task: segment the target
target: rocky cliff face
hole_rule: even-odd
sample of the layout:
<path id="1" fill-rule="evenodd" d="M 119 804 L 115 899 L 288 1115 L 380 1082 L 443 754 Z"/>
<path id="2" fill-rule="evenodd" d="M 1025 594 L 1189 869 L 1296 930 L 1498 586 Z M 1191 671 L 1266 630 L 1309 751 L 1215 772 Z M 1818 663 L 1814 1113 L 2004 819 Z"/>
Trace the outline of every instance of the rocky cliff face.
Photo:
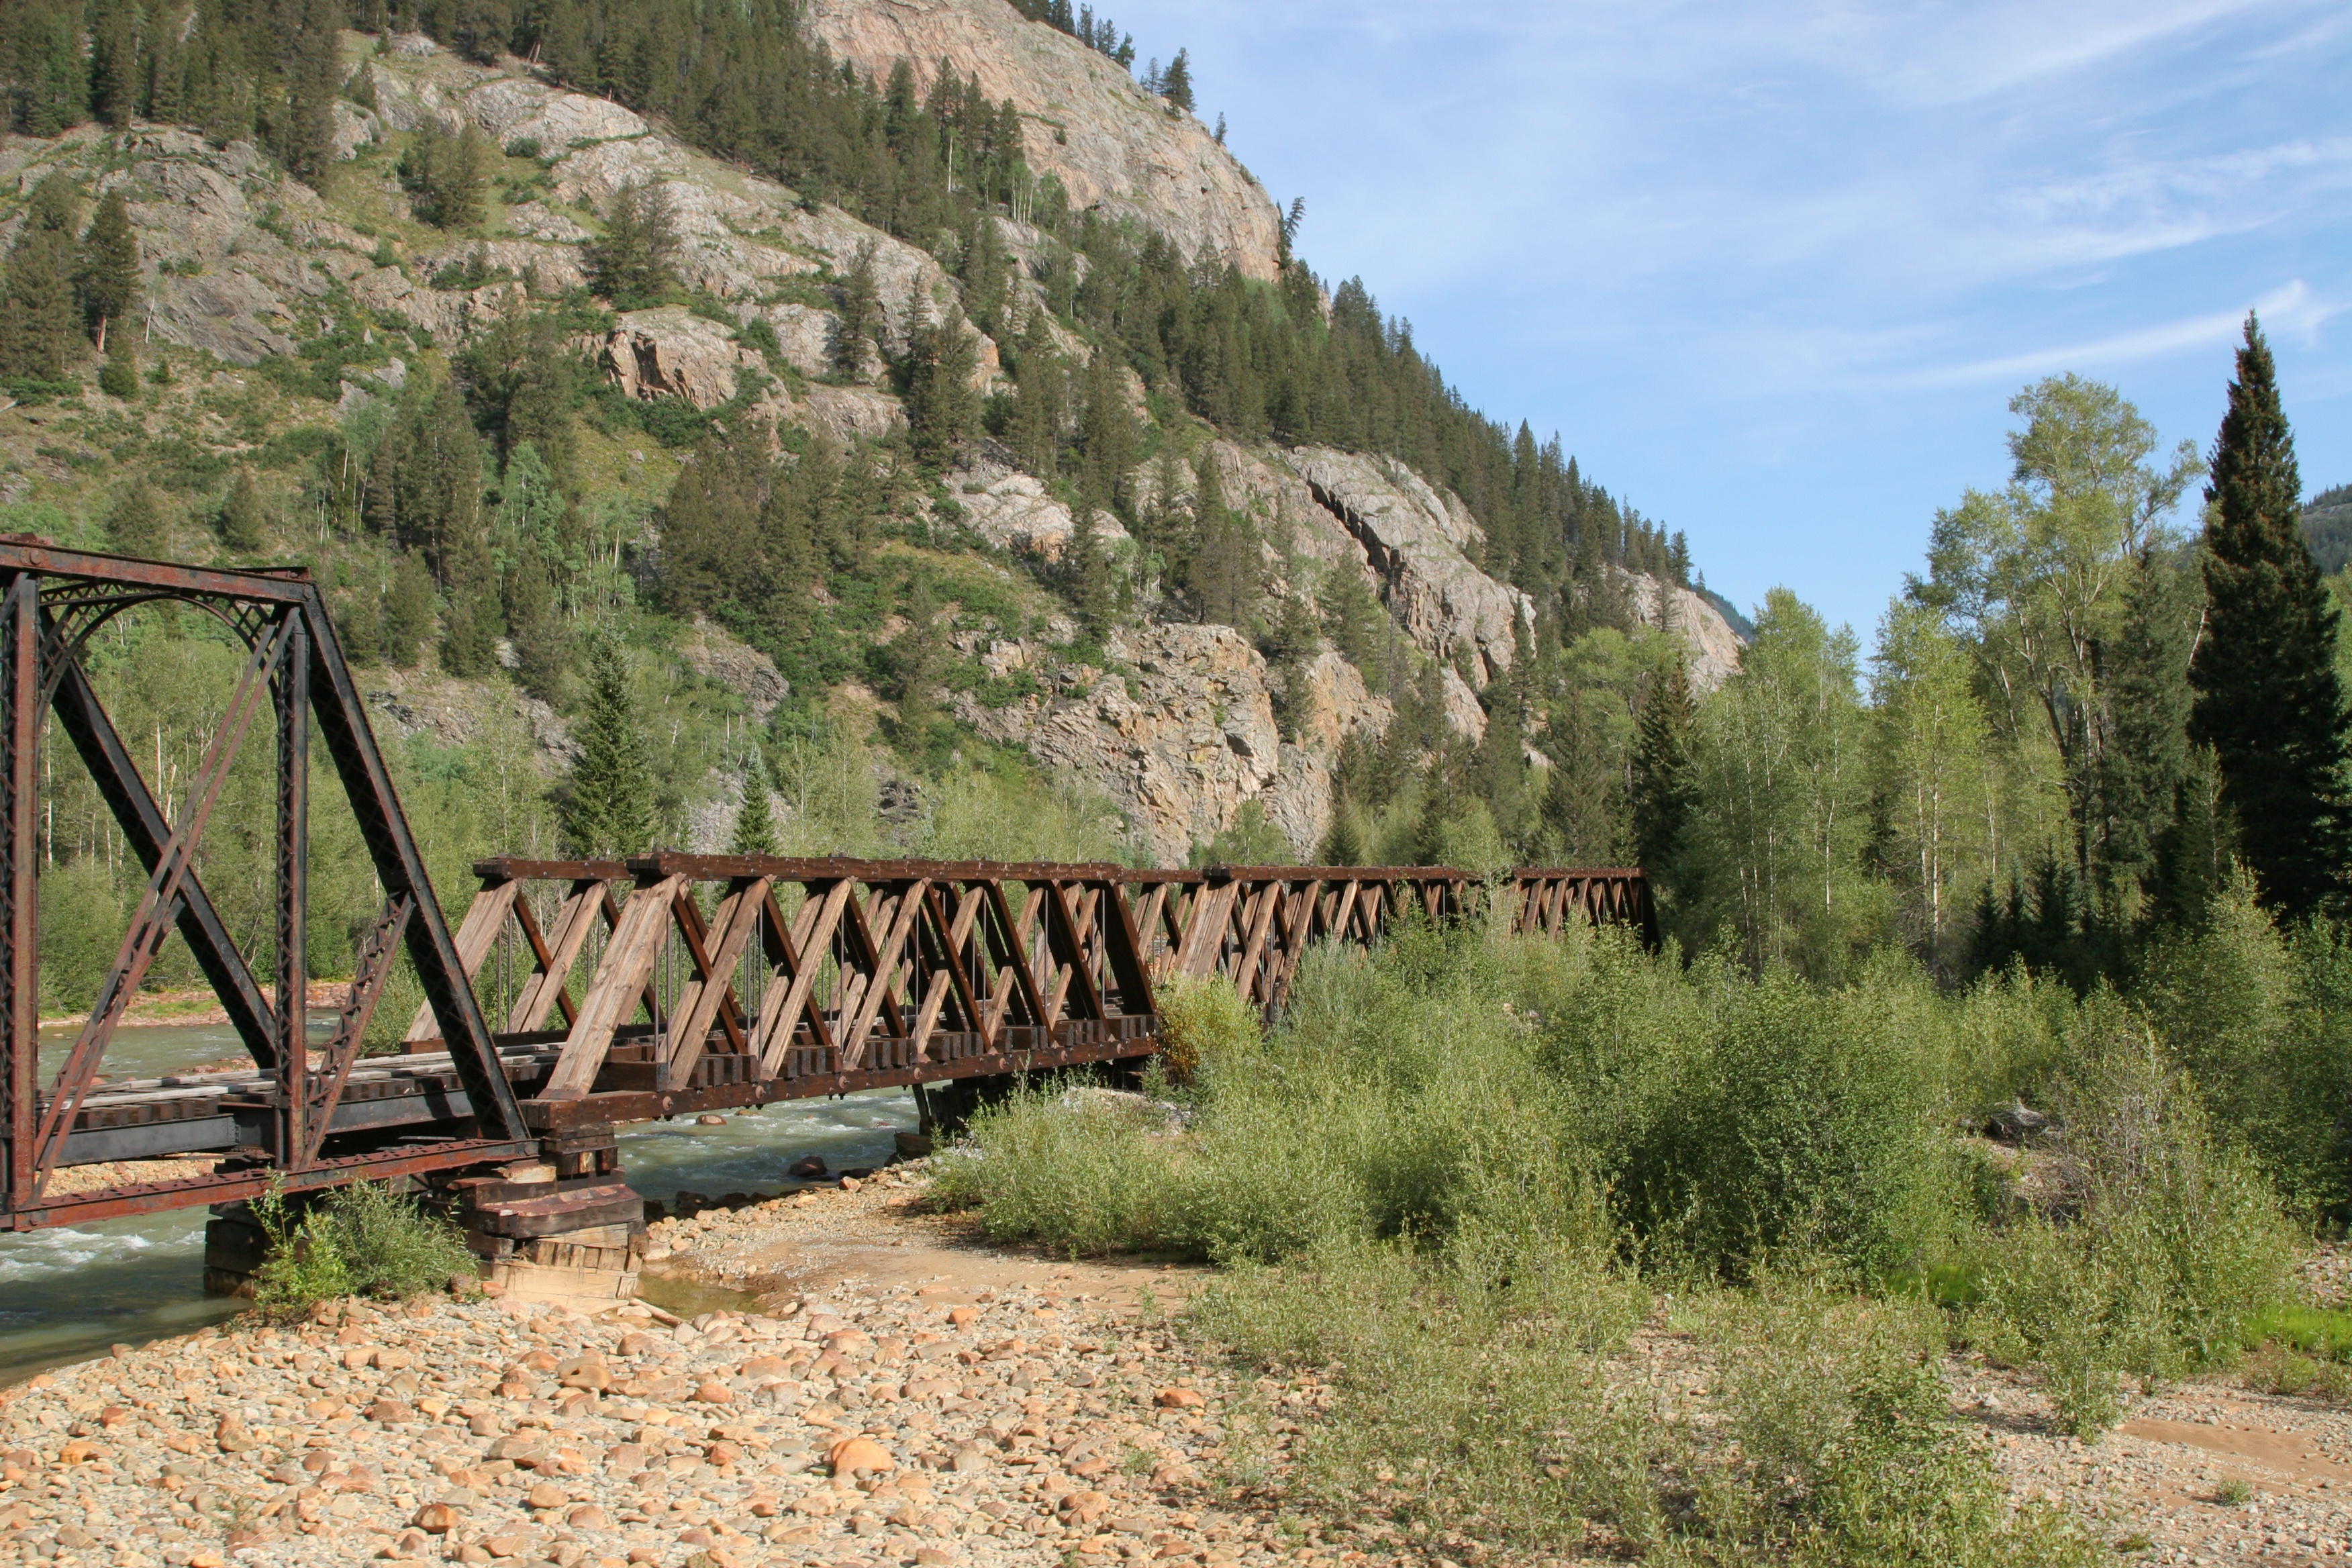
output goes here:
<path id="1" fill-rule="evenodd" d="M 1156 624 L 1123 629 L 1112 635 L 1106 650 L 1116 668 L 1055 664 L 1044 645 L 1002 640 L 981 650 L 992 675 L 1026 670 L 1044 679 L 1046 691 L 998 710 L 959 696 L 957 713 L 988 739 L 1022 746 L 1052 768 L 1070 771 L 1103 787 L 1139 827 L 1154 854 L 1165 863 L 1181 864 L 1190 847 L 1230 826 L 1243 805 L 1255 801 L 1297 849 L 1309 851 L 1329 824 L 1331 763 L 1346 738 L 1361 731 L 1381 733 L 1393 715 L 1389 702 L 1368 692 L 1359 672 L 1327 648 L 1307 666 L 1298 744 L 1281 740 L 1263 657 L 1234 629 L 1216 625 Z"/>
<path id="2" fill-rule="evenodd" d="M 1250 278 L 1275 277 L 1279 220 L 1272 200 L 1251 174 L 1191 115 L 1174 113 L 1136 84 L 1127 70 L 1064 33 L 1022 17 L 1005 0 L 811 0 L 803 17 L 836 56 L 879 80 L 901 59 L 908 60 L 926 89 L 942 59 L 965 79 L 977 78 L 990 102 L 1013 101 L 1024 120 L 1026 158 L 1032 169 L 1058 176 L 1076 207 L 1130 217 L 1168 235 L 1190 256 L 1208 255 L 1231 261 Z"/>

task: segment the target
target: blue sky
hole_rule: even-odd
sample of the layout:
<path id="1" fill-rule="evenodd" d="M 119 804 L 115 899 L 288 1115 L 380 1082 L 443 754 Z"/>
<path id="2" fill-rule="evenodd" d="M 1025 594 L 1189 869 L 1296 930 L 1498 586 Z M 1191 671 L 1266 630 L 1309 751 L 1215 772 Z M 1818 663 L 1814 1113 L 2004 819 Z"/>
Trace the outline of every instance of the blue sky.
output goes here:
<path id="1" fill-rule="evenodd" d="M 1307 199 L 1300 251 L 1328 279 L 1360 275 L 1478 408 L 1561 435 L 1591 475 L 1652 517 L 1686 531 L 1710 584 L 1745 608 L 1779 583 L 1866 632 L 1920 557 L 1935 509 L 2006 478 L 2007 400 L 2030 379 L 2068 369 L 2117 384 L 2171 442 L 2212 440 L 2242 314 L 2257 305 L 2273 342 L 2308 491 L 2352 478 L 2352 5 L 2194 0 L 1937 4 L 1400 4 L 1393 0 L 1113 0 L 1106 7 L 1148 57 L 1190 47 L 1203 119 L 1228 118 L 1230 142 L 1279 200 Z"/>

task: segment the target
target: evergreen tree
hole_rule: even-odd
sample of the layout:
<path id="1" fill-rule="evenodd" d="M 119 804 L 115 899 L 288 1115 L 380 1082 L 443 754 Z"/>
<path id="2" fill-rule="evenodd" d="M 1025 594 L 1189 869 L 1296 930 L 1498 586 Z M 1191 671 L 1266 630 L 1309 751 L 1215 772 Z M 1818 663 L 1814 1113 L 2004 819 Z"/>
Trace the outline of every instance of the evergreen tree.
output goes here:
<path id="1" fill-rule="evenodd" d="M 677 285 L 675 264 L 678 242 L 666 187 L 639 181 L 623 187 L 607 208 L 605 233 L 584 247 L 593 289 L 620 310 L 635 310 L 660 304 Z"/>
<path id="2" fill-rule="evenodd" d="M 334 159 L 332 107 L 341 87 L 339 29 L 341 24 L 340 0 L 312 0 L 310 16 L 296 37 L 287 79 L 287 96 L 282 132 L 272 139 L 288 170 L 315 187 Z M 467 150 L 462 138 L 458 153 L 474 184 L 471 217 L 458 216 L 446 226 L 461 226 L 479 220 L 481 206 L 480 184 L 487 174 L 487 150 L 468 130 L 477 145 Z M 463 199 L 453 195 L 443 199 L 456 202 Z M 457 205 L 445 209 L 457 214 Z"/>
<path id="3" fill-rule="evenodd" d="M 398 668 L 412 668 L 418 663 L 421 644 L 434 633 L 437 608 L 431 577 L 419 552 L 401 551 L 396 553 L 383 596 L 381 621 L 381 647 L 385 663 Z"/>
<path id="4" fill-rule="evenodd" d="M 1015 389 L 1005 429 L 1006 442 L 1024 469 L 1050 484 L 1059 470 L 1059 443 L 1066 416 L 1066 378 L 1060 358 L 1053 353 L 1042 310 L 1032 313 L 1022 338 L 1015 364 Z"/>
<path id="5" fill-rule="evenodd" d="M 537 540 L 526 532 L 514 541 L 511 561 L 501 580 L 503 615 L 515 647 L 517 680 L 528 693 L 551 703 L 558 700 L 571 645 L 563 617 L 557 612 L 549 572 Z"/>
<path id="6" fill-rule="evenodd" d="M 125 331 L 116 332 L 107 349 L 108 359 L 99 373 L 98 380 L 100 391 L 120 399 L 130 399 L 137 395 L 138 378 L 132 334 Z"/>
<path id="7" fill-rule="evenodd" d="M 2188 727 L 2193 698 L 2189 676 L 2203 610 L 2199 574 L 2153 545 L 2145 548 L 2126 586 L 2125 616 L 2105 659 L 2113 722 L 2098 767 L 2098 830 L 2093 859 L 2098 896 L 2107 916 L 2117 916 L 2152 868 L 2158 840 L 2168 826 L 2188 765 Z"/>
<path id="8" fill-rule="evenodd" d="M 265 542 L 265 510 L 250 468 L 238 468 L 218 512 L 217 525 L 222 542 L 228 548 L 242 554 L 260 551 Z"/>
<path id="9" fill-rule="evenodd" d="M 1642 709 L 1632 762 L 1630 794 L 1637 864 L 1661 879 L 1671 875 L 1696 794 L 1691 751 L 1696 712 L 1685 660 L 1678 655 L 1666 673 L 1656 679 Z"/>
<path id="10" fill-rule="evenodd" d="M 1119 503 L 1128 476 L 1136 462 L 1140 441 L 1129 401 L 1125 365 L 1107 347 L 1096 347 L 1086 369 L 1078 437 L 1080 492 L 1093 504 L 1110 509 Z"/>
<path id="11" fill-rule="evenodd" d="M 76 284 L 84 317 L 101 353 L 107 350 L 109 323 L 127 318 L 142 294 L 139 251 L 121 191 L 119 186 L 103 196 L 81 241 Z"/>
<path id="12" fill-rule="evenodd" d="M 2196 745 L 2187 751 L 2165 827 L 2156 836 L 2150 868 L 2144 879 L 2143 926 L 2149 929 L 2194 931 L 2205 927 L 2211 904 L 2228 873 L 2228 858 L 2218 799 L 2218 773 L 2211 751 Z"/>
<path id="13" fill-rule="evenodd" d="M 439 660 L 446 673 L 468 679 L 488 676 L 496 666 L 496 645 L 501 629 L 498 580 L 487 542 L 478 527 L 452 530 L 443 551 L 444 582 L 446 601 Z"/>
<path id="14" fill-rule="evenodd" d="M 1160 79 L 1160 93 L 1171 110 L 1189 112 L 1194 108 L 1194 93 L 1187 50 L 1181 47 Z"/>
<path id="15" fill-rule="evenodd" d="M 754 744 L 746 753 L 741 782 L 741 796 L 731 836 L 728 853 L 745 856 L 773 856 L 780 852 L 771 809 L 771 798 L 774 792 L 762 751 Z"/>
<path id="16" fill-rule="evenodd" d="M 152 489 L 142 479 L 123 486 L 116 494 L 104 519 L 108 549 L 118 553 L 150 559 L 162 559 L 169 553 L 168 532 L 161 501 Z"/>
<path id="17" fill-rule="evenodd" d="M 2290 429 L 2279 402 L 2271 353 L 2254 318 L 2249 315 L 2224 418 L 2211 455 L 2204 572 L 2209 605 L 2206 637 L 2196 657 L 2191 733 L 2211 749 L 2239 847 L 2265 905 L 2292 915 L 2306 913 L 2342 888 L 2347 849 L 2343 802 L 2348 714 L 2335 665 L 2337 616 L 2298 525 L 2300 483 Z"/>
<path id="18" fill-rule="evenodd" d="M 1353 867 L 1363 863 L 1365 852 L 1362 833 L 1354 804 L 1343 796 L 1334 799 L 1329 823 L 1318 850 L 1318 864 L 1333 867 Z"/>
<path id="19" fill-rule="evenodd" d="M 418 219 L 444 229 L 470 228 L 483 220 L 491 150 L 480 132 L 469 124 L 456 137 L 430 125 L 416 132 L 399 165 L 400 177 L 412 194 L 412 205 Z M 592 271 L 602 241 L 591 243 Z"/>
<path id="20" fill-rule="evenodd" d="M 1257 538 L 1246 517 L 1225 505 L 1220 472 L 1212 455 L 1204 449 L 1195 467 L 1194 540 L 1186 583 L 1202 622 L 1247 629 L 1253 625 L 1263 589 L 1263 561 Z"/>
<path id="21" fill-rule="evenodd" d="M 910 329 L 905 377 L 904 402 L 912 444 L 919 458 L 927 464 L 944 465 L 960 446 L 970 437 L 977 423 L 979 402 L 972 383 L 978 368 L 977 342 L 960 324 L 920 321 Z"/>
<path id="22" fill-rule="evenodd" d="M 141 89 L 139 64 L 139 7 L 135 0 L 98 0 L 89 8 L 90 107 L 97 115 L 117 128 L 126 125 L 137 115 Z"/>
<path id="23" fill-rule="evenodd" d="M 50 174 L 36 187 L 26 216 L 9 254 L 5 289 L 0 289 L 0 378 L 55 382 L 63 380 L 77 332 L 70 275 L 74 240 L 72 192 L 63 174 Z"/>
<path id="24" fill-rule="evenodd" d="M 609 637 L 599 637 L 589 652 L 586 702 L 573 731 L 580 744 L 558 806 L 562 839 L 569 853 L 585 857 L 639 855 L 651 847 L 653 833 L 652 778 L 646 745 L 629 686 L 628 671 L 622 651 Z"/>
<path id="25" fill-rule="evenodd" d="M 870 374 L 883 322 L 883 313 L 876 271 L 876 251 L 871 242 L 862 247 L 839 291 L 838 311 L 830 343 L 830 355 L 835 374 L 852 381 L 863 381 Z"/>

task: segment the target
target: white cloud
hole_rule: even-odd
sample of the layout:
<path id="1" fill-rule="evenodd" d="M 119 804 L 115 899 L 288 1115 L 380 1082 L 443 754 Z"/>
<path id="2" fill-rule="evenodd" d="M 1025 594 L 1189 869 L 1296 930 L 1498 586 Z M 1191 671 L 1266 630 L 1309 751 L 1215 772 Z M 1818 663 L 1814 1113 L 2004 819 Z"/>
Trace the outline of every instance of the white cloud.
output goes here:
<path id="1" fill-rule="evenodd" d="M 2245 310 L 2234 308 L 2144 325 L 2086 342 L 2042 348 L 1925 370 L 1893 378 L 1895 384 L 1933 388 L 1982 383 L 2008 383 L 2068 370 L 2090 371 L 2139 363 L 2236 341 L 2242 327 Z M 2321 299 L 2300 279 L 2272 290 L 2252 302 L 2269 333 L 2309 336 L 2328 320 L 2346 311 L 2346 302 Z"/>

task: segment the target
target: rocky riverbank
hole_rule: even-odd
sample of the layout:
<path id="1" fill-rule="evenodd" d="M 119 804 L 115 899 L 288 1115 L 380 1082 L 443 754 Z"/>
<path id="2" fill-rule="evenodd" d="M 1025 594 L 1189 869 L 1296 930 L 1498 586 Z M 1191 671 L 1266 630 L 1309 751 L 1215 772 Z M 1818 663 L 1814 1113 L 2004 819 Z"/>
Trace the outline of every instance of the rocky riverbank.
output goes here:
<path id="1" fill-rule="evenodd" d="M 122 1568 L 435 1562 L 791 1568 L 805 1564 L 1252 1562 L 1341 1554 L 1340 1546 L 1255 1506 L 1255 1494 L 1231 1486 L 1230 1415 L 1316 1397 L 1311 1390 L 1242 1385 L 1166 1333 L 1163 1309 L 1183 1279 L 1150 1265 L 1063 1265 L 974 1245 L 909 1210 L 921 1182 L 892 1172 L 873 1182 L 662 1222 L 673 1270 L 708 1260 L 704 1274 L 767 1290 L 778 1269 L 728 1270 L 762 1248 L 790 1247 L 807 1277 L 751 1310 L 703 1313 L 684 1323 L 643 1304 L 597 1321 L 485 1300 L 337 1304 L 294 1326 L 236 1323 L 47 1373 L 0 1395 L 0 1558 Z"/>

